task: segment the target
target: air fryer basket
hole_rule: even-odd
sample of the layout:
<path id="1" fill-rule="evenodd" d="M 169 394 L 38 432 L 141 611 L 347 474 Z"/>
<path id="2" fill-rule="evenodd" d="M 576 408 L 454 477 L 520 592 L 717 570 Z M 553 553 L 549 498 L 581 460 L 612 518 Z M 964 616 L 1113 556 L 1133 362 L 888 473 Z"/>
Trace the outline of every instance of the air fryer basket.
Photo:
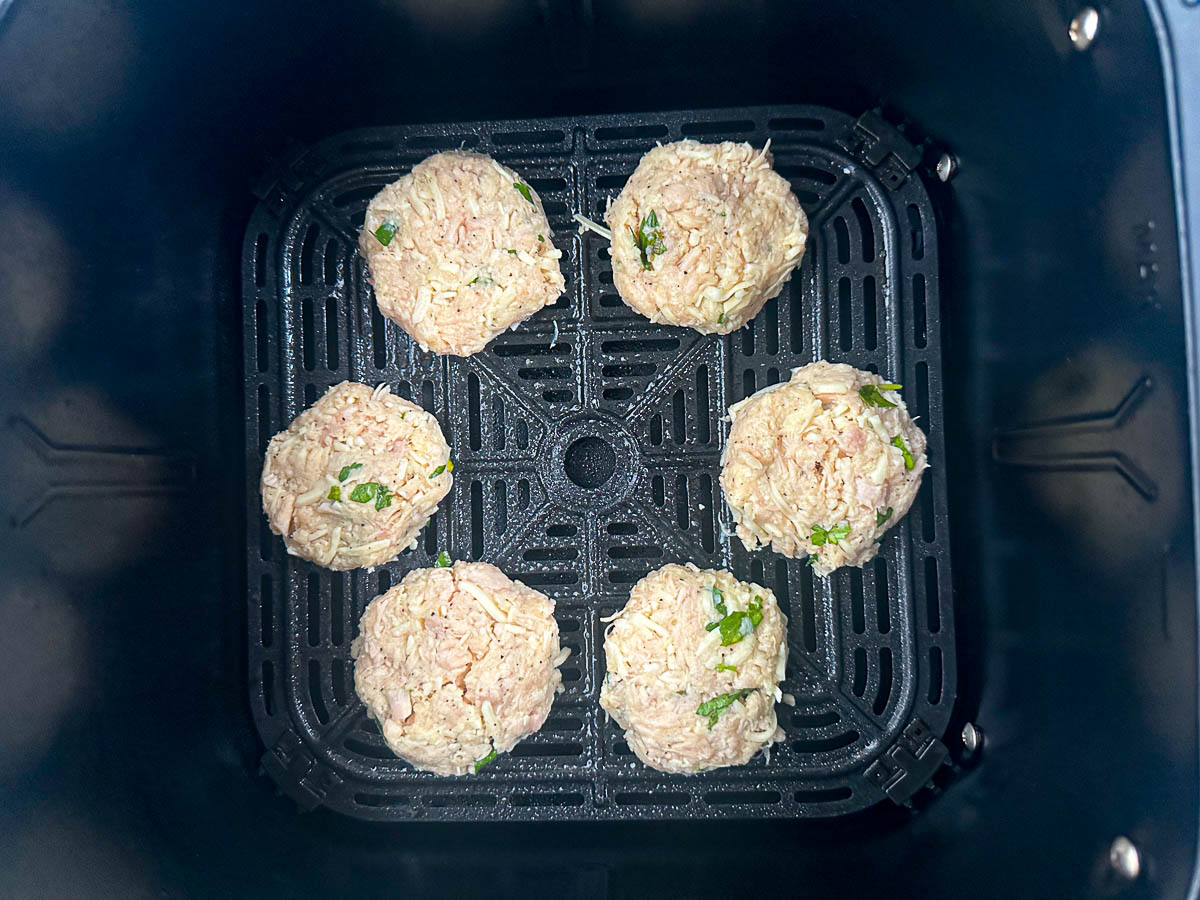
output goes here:
<path id="1" fill-rule="evenodd" d="M 941 737 L 956 693 L 944 466 L 936 226 L 911 143 L 874 113 L 856 119 L 824 108 L 798 106 L 371 129 L 339 135 L 287 159 L 264 180 L 243 248 L 250 689 L 267 772 L 306 809 L 320 805 L 373 819 L 569 819 L 834 816 L 887 799 L 906 803 L 947 758 Z M 562 670 L 566 686 L 543 729 L 476 776 L 448 778 L 415 771 L 393 756 L 354 693 L 349 648 L 366 602 L 444 550 L 456 559 L 484 560 L 553 597 L 563 644 L 573 652 Z M 886 535 L 876 561 L 817 579 L 805 563 L 762 550 L 750 554 L 728 530 L 729 517 L 717 482 L 728 406 L 813 359 L 844 361 L 903 383 L 911 409 L 929 435 L 930 469 L 910 515 Z M 622 606 L 634 581 L 661 564 L 689 561 L 772 586 L 790 618 L 788 671 L 782 689 L 796 698 L 796 708 L 778 707 L 786 739 L 747 765 L 697 776 L 665 776 L 638 762 L 596 701 L 604 671 L 602 618 Z M 685 137 L 770 143 L 776 170 L 789 179 L 810 220 L 811 238 L 801 269 L 750 325 L 724 337 L 652 324 L 623 305 L 613 286 L 606 241 L 574 225 L 576 211 L 599 219 L 647 149 Z M 461 147 L 492 154 L 538 190 L 563 255 L 566 290 L 557 302 L 468 359 L 427 354 L 378 312 L 356 244 L 366 204 L 377 191 L 433 151 Z M 331 386 L 345 379 L 388 384 L 438 417 L 453 449 L 455 485 L 413 550 L 374 572 L 335 573 L 287 555 L 265 525 L 256 488 L 266 441 Z"/>
<path id="2" fill-rule="evenodd" d="M 0 896 L 1198 897 L 1197 491 L 1200 490 L 1200 5 L 1191 0 L 0 0 Z M 683 136 L 683 124 L 748 121 L 697 138 L 774 136 L 781 166 L 829 138 L 774 119 L 846 119 L 822 112 L 745 111 L 747 107 L 805 103 L 898 125 L 921 159 L 895 192 L 876 171 L 886 198 L 922 188 L 927 347 L 915 347 L 916 304 L 902 281 L 882 295 L 883 235 L 874 268 L 852 248 L 849 318 L 836 281 L 815 268 L 831 252 L 832 220 L 816 233 L 806 268 L 752 327 L 726 340 L 694 339 L 692 352 L 708 354 L 710 410 L 813 356 L 875 363 L 917 404 L 920 363 L 927 363 L 926 430 L 940 443 L 923 497 L 880 554 L 897 578 L 887 593 L 889 631 L 878 630 L 878 598 L 863 579 L 862 633 L 855 632 L 858 587 L 851 572 L 813 585 L 812 631 L 844 664 L 842 686 L 861 644 L 872 676 L 883 673 L 871 651 L 891 647 L 894 710 L 923 696 L 912 675 L 930 668 L 898 651 L 898 603 L 908 603 L 913 642 L 942 648 L 945 724 L 934 713 L 920 764 L 901 735 L 883 789 L 863 784 L 861 762 L 771 780 L 780 758 L 663 787 L 673 806 L 616 804 L 619 779 L 653 779 L 578 711 L 598 669 L 590 616 L 620 601 L 613 570 L 633 572 L 685 554 L 775 581 L 771 556 L 747 557 L 716 530 L 710 553 L 698 499 L 724 429 L 709 422 L 709 445 L 686 472 L 689 516 L 656 506 L 651 483 L 631 496 L 660 519 L 663 557 L 612 560 L 607 524 L 637 520 L 571 512 L 577 533 L 527 541 L 515 531 L 535 523 L 507 466 L 461 472 L 436 548 L 472 557 L 476 534 L 512 573 L 566 573 L 576 583 L 551 585 L 579 675 L 552 715 L 551 756 L 510 756 L 460 789 L 414 775 L 394 759 L 352 756 L 360 730 L 347 680 L 346 642 L 382 574 L 331 577 L 318 571 L 310 645 L 308 574 L 284 555 L 256 509 L 260 388 L 265 390 L 264 437 L 337 377 L 376 377 L 421 398 L 432 381 L 435 408 L 460 454 L 471 455 L 471 422 L 452 416 L 469 384 L 450 376 L 474 372 L 480 380 L 477 456 L 519 458 L 516 427 L 556 408 L 543 391 L 591 389 L 579 408 L 603 401 L 604 362 L 579 340 L 638 327 L 596 275 L 596 238 L 577 238 L 559 207 L 555 235 L 571 254 L 569 309 L 547 309 L 504 340 L 543 345 L 569 340 L 571 378 L 523 379 L 516 372 L 564 365 L 480 354 L 499 376 L 397 356 L 402 336 L 382 330 L 377 369 L 371 306 L 347 240 L 364 198 L 342 209 L 312 193 L 326 179 L 358 171 L 385 179 L 441 146 L 442 137 L 474 138 L 545 184 L 555 203 L 599 213 L 597 188 L 587 176 L 621 177 L 651 141 Z M 946 747 L 951 760 L 909 808 L 882 799 L 857 812 L 813 817 L 837 805 L 795 792 L 847 779 L 846 805 L 881 797 L 888 789 L 902 801 Z M 795 663 L 810 658 L 804 634 L 805 583 L 787 570 Z M 652 449 L 674 465 L 674 391 L 662 411 L 663 445 L 635 444 L 644 471 Z M 696 375 L 683 373 L 684 449 L 697 448 Z M 791 764 L 816 728 L 781 706 Z M 930 595 L 919 580 L 935 565 L 940 632 L 922 635 Z M 866 350 L 864 275 L 875 274 L 877 339 Z M 877 687 L 841 694 L 865 721 L 874 716 Z M 914 158 L 900 142 L 878 160 L 898 176 Z M 1095 30 L 1085 47 L 1068 30 L 1090 2 Z M 530 506 L 571 483 L 529 478 Z M 291 214 L 329 210 L 305 253 L 306 221 Z M 387 572 L 393 583 L 410 566 L 429 558 L 424 546 Z M 264 234 L 260 289 L 245 267 Z M 492 122 L 463 129 L 395 127 L 424 122 Z M 389 144 L 345 149 L 356 128 Z M 495 396 L 503 398 L 505 447 L 497 451 Z M 906 252 L 907 212 L 895 207 L 898 250 Z M 478 482 L 480 521 L 502 535 L 473 528 L 472 484 Z M 666 125 L 666 132 L 599 133 L 609 127 Z M 662 116 L 660 109 L 724 109 L 716 115 Z M 961 737 L 966 722 L 984 735 L 972 753 Z M 845 216 L 849 244 L 862 233 L 852 207 Z M 562 131 L 534 147 L 520 132 Z M 618 157 L 624 168 L 600 171 L 592 163 Z"/>

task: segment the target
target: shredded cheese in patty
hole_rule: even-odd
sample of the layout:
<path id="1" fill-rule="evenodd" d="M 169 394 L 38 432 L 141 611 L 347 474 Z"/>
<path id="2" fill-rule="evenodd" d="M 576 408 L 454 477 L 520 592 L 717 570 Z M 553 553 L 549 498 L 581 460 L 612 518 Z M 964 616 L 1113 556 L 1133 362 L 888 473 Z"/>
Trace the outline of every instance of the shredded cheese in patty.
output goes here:
<path id="1" fill-rule="evenodd" d="M 446 775 L 466 775 L 491 753 L 505 753 L 542 726 L 563 683 L 558 667 L 566 660 L 570 649 L 560 647 L 553 601 L 485 563 L 456 562 L 452 567 L 414 570 L 389 591 L 373 599 L 364 612 L 352 649 L 355 689 L 393 751 L 419 769 Z"/>
<path id="2" fill-rule="evenodd" d="M 430 479 L 426 473 L 449 460 L 449 448 L 434 417 L 409 401 L 391 394 L 386 383 L 375 387 L 345 381 L 332 389 L 269 442 L 261 478 L 263 507 L 272 530 L 282 536 L 289 553 L 337 570 L 381 565 L 414 543 L 426 520 L 452 486 L 453 478 L 449 473 Z"/>
<path id="3" fill-rule="evenodd" d="M 427 351 L 464 356 L 475 354 L 496 336 L 558 298 L 565 286 L 559 263 L 562 253 L 552 244 L 552 234 L 539 196 L 520 176 L 485 155 L 460 151 L 434 154 L 396 182 L 383 188 L 369 204 L 359 246 L 368 263 L 380 313 L 396 322 Z M 374 234 L 385 222 L 395 227 L 395 236 L 385 245 Z"/>
<path id="4" fill-rule="evenodd" d="M 667 772 L 695 772 L 716 767 L 742 764 L 781 735 L 773 706 L 786 661 L 786 620 L 769 588 L 737 581 L 730 573 L 671 564 L 649 574 L 635 585 L 625 608 L 610 618 L 604 645 L 607 673 L 600 695 L 601 705 L 625 731 L 630 748 L 646 764 Z"/>
<path id="5" fill-rule="evenodd" d="M 773 170 L 767 147 L 757 150 L 744 143 L 703 144 L 687 140 L 655 148 L 646 154 L 606 214 L 615 285 L 625 304 L 656 322 L 686 326 L 707 333 L 729 333 L 751 320 L 768 300 L 777 295 L 801 259 L 807 241 L 808 221 L 786 180 Z M 583 216 L 575 216 L 583 226 L 604 234 L 598 226 Z"/>
<path id="6" fill-rule="evenodd" d="M 879 538 L 906 513 L 915 499 L 925 467 L 925 435 L 913 422 L 898 391 L 876 375 L 841 364 L 817 362 L 794 370 L 790 381 L 762 390 L 730 408 L 730 433 L 722 459 L 721 486 L 741 540 L 750 550 L 767 543 L 777 552 L 790 557 L 809 556 L 818 575 L 825 575 L 843 565 L 860 566 L 877 555 Z M 914 465 L 909 468 L 897 438 L 909 449 Z"/>

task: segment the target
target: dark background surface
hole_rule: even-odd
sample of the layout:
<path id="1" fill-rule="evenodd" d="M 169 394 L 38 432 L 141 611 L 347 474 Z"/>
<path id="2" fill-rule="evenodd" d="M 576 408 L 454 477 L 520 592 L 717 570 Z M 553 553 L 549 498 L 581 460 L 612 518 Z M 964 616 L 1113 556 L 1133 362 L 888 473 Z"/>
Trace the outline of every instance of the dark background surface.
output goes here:
<path id="1" fill-rule="evenodd" d="M 1146 11 L 1132 1 L 1105 7 L 1099 40 L 1087 54 L 1070 48 L 1068 4 L 686 2 L 359 2 L 352 5 L 14 2 L 0 16 L 0 470 L 7 474 L 0 548 L 0 893 L 23 895 L 407 894 L 615 896 L 782 895 L 1179 896 L 1189 882 L 1196 842 L 1196 612 L 1183 331 L 1160 60 Z M 984 757 L 916 816 L 888 807 L 843 822 L 548 826 L 367 825 L 322 812 L 300 815 L 260 773 L 245 684 L 238 258 L 255 180 L 284 148 L 363 125 L 789 102 L 821 103 L 856 114 L 877 104 L 955 154 L 962 170 L 948 186 L 933 185 L 941 220 L 948 436 L 961 699 L 957 720 L 977 720 L 989 735 Z M 1145 378 L 1144 398 L 1117 426 L 1034 431 L 993 443 L 997 429 L 1110 412 Z M 1124 833 L 1144 851 L 1144 878 L 1124 888 L 1107 872 L 1107 845 Z"/>

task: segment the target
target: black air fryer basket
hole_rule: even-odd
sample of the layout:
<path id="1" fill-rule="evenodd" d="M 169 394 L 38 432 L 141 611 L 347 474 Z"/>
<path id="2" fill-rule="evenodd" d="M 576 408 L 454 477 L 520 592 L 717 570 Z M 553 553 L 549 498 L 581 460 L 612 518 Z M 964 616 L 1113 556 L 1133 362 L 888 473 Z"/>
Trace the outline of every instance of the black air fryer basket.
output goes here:
<path id="1" fill-rule="evenodd" d="M 0 731 L 0 894 L 19 896 L 869 896 L 1179 896 L 1197 893 L 1198 754 L 1195 471 L 1200 460 L 1193 314 L 1200 245 L 1189 230 L 1200 215 L 1200 8 L 1191 0 L 999 4 L 463 2 L 376 0 L 330 5 L 0 0 L 0 366 L 5 497 L 0 643 L 7 665 Z M 474 776 L 420 773 L 392 754 L 355 694 L 349 649 L 366 603 L 441 553 L 490 563 L 555 599 L 565 686 L 542 729 Z M 718 483 L 728 407 L 816 358 L 849 363 L 897 382 L 929 440 L 929 468 L 912 511 L 885 536 L 875 561 L 830 575 L 737 540 Z M 670 562 L 691 562 L 771 586 L 789 618 L 784 740 L 746 765 L 681 777 L 646 768 L 600 709 L 604 622 L 644 574 Z M 811 221 L 802 267 L 749 325 L 725 337 L 651 324 L 619 300 L 604 238 L 577 228 L 575 213 L 599 220 L 648 148 L 684 138 L 766 144 Z M 378 311 L 356 241 L 370 197 L 431 153 L 460 147 L 486 153 L 520 173 L 542 196 L 567 284 L 561 298 L 467 359 L 426 354 Z M 455 484 L 414 547 L 379 569 L 336 573 L 288 555 L 261 513 L 258 485 L 266 441 L 336 383 L 386 384 L 436 416 L 453 450 Z"/>

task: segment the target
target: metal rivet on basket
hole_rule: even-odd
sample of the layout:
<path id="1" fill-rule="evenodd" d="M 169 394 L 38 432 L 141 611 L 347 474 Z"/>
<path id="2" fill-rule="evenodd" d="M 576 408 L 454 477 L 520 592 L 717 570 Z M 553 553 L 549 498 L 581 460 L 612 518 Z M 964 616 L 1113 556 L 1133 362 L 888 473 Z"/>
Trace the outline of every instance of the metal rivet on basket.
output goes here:
<path id="1" fill-rule="evenodd" d="M 1100 22 L 1099 12 L 1094 8 L 1089 6 L 1083 8 L 1072 20 L 1069 27 L 1069 36 L 1076 50 L 1083 51 L 1089 48 L 1097 36 Z"/>
<path id="2" fill-rule="evenodd" d="M 947 182 L 956 174 L 957 168 L 957 161 L 950 153 L 943 153 L 939 158 L 936 164 L 935 171 L 940 181 Z"/>
<path id="3" fill-rule="evenodd" d="M 1122 835 L 1115 838 L 1112 843 L 1109 850 L 1109 861 L 1114 870 L 1124 879 L 1132 881 L 1138 877 L 1141 869 L 1141 857 L 1138 849 L 1129 838 Z"/>
<path id="4" fill-rule="evenodd" d="M 961 737 L 964 748 L 968 755 L 973 755 L 981 749 L 984 738 L 983 731 L 970 722 L 966 722 L 962 728 Z"/>

